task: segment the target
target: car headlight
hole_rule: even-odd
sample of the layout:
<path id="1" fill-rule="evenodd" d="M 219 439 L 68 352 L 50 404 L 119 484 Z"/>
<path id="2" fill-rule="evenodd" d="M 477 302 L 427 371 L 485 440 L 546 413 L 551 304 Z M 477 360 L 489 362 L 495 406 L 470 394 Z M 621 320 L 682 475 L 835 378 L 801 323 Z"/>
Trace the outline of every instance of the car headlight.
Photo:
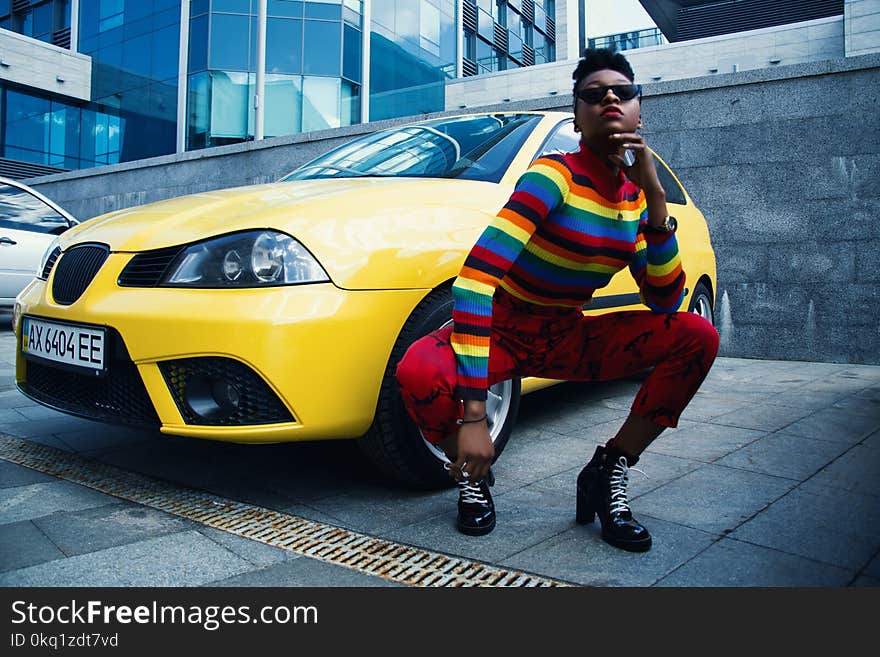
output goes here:
<path id="1" fill-rule="evenodd" d="M 323 268 L 301 243 L 286 234 L 269 230 L 256 230 L 226 235 L 188 246 L 172 262 L 160 284 L 168 286 L 201 287 L 210 288 L 275 286 L 307 283 L 326 282 L 330 280 Z"/>
<path id="2" fill-rule="evenodd" d="M 46 280 L 61 252 L 59 245 L 59 239 L 57 236 L 48 246 L 43 254 L 38 267 L 35 273 L 36 277 L 42 280 Z"/>

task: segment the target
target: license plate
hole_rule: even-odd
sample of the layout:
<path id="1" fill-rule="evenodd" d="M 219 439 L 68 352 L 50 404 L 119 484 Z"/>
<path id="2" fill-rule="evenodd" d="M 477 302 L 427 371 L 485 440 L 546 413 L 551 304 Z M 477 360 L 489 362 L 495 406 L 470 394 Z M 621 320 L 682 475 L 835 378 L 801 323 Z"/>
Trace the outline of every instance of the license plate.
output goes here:
<path id="1" fill-rule="evenodd" d="M 57 363 L 94 370 L 96 374 L 104 371 L 106 335 L 104 327 L 88 327 L 50 321 L 25 316 L 22 321 L 22 341 L 21 348 L 24 356 L 52 361 Z"/>

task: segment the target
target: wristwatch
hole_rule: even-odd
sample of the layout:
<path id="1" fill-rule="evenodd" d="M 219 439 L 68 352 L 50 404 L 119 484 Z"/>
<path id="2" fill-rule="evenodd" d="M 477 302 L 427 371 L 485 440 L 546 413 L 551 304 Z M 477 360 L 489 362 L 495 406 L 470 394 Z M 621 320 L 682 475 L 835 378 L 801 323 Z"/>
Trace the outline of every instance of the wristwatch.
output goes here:
<path id="1" fill-rule="evenodd" d="M 676 218 L 668 214 L 661 225 L 657 226 L 653 226 L 649 223 L 648 226 L 652 231 L 663 233 L 668 233 L 675 232 L 677 228 L 677 222 Z"/>

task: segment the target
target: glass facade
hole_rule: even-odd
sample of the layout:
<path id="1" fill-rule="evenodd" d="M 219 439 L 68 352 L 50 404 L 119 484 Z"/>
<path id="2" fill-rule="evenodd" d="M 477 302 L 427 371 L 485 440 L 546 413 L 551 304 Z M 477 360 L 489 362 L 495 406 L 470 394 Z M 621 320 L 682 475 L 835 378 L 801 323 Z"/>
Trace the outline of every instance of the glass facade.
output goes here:
<path id="1" fill-rule="evenodd" d="M 627 50 L 660 45 L 667 42 L 658 28 L 647 28 L 639 30 L 592 38 L 589 39 L 589 47 L 594 48 L 608 48 L 614 50 Z"/>
<path id="2" fill-rule="evenodd" d="M 442 110 L 444 106 L 444 80 L 455 76 L 457 42 L 455 24 L 456 0 L 385 0 L 371 3 L 372 13 L 370 40 L 370 120 L 377 120 Z"/>
<path id="3" fill-rule="evenodd" d="M 79 51 L 92 57 L 92 104 L 119 117 L 121 127 L 117 152 L 117 161 L 126 161 L 175 152 L 176 145 L 177 91 L 180 9 L 179 0 L 80 0 L 79 19 Z"/>
<path id="4" fill-rule="evenodd" d="M 264 137 L 278 136 L 342 126 L 360 122 L 360 103 L 363 0 L 322 0 L 318 1 L 268 0 L 267 5 L 264 113 Z M 239 142 L 254 138 L 255 111 L 254 106 L 257 61 L 257 9 L 255 0 L 203 0 L 191 3 L 188 67 L 187 148 L 191 149 Z"/>
<path id="5" fill-rule="evenodd" d="M 181 0 L 0 0 L 0 27 L 67 48 L 74 28 L 77 51 L 92 57 L 91 102 L 86 102 L 0 81 L 0 142 L 2 157 L 64 168 L 79 168 L 122 162 L 175 152 L 180 142 L 178 116 L 185 116 L 185 148 L 189 150 L 254 139 L 258 31 L 257 0 L 190 0 L 185 75 L 187 82 L 185 112 L 178 112 L 178 97 Z M 455 77 L 460 65 L 465 76 L 554 60 L 555 0 L 267 0 L 262 136 L 270 137 L 356 124 L 367 118 L 377 120 L 444 110 L 446 80 Z M 464 51 L 459 53 L 458 21 L 464 24 Z"/>
<path id="6" fill-rule="evenodd" d="M 463 0 L 463 23 L 464 35 L 463 72 L 465 76 L 488 73 L 555 61 L 556 46 L 555 23 L 555 0 Z"/>

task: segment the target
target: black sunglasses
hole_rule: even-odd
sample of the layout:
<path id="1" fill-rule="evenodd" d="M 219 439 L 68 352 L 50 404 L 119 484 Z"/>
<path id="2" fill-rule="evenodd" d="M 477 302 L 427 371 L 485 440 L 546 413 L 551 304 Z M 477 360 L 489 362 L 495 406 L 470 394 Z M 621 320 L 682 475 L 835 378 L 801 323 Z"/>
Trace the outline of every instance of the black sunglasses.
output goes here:
<path id="1" fill-rule="evenodd" d="M 617 84 L 615 85 L 588 87 L 577 92 L 577 97 L 589 104 L 600 104 L 606 96 L 610 89 L 616 97 L 623 101 L 627 101 L 637 97 L 641 98 L 642 89 L 641 85 L 635 84 Z"/>

